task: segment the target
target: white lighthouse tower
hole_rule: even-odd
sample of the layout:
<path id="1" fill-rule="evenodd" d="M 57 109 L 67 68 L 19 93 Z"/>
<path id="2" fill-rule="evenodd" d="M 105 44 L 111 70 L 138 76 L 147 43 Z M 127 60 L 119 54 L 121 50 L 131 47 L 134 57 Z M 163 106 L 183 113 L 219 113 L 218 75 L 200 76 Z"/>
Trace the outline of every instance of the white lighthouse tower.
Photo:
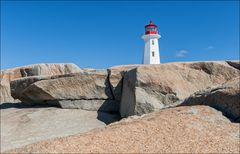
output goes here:
<path id="1" fill-rule="evenodd" d="M 161 36 L 158 33 L 157 29 L 157 25 L 153 24 L 151 20 L 149 24 L 145 26 L 145 33 L 142 37 L 144 40 L 145 44 L 144 51 L 143 64 L 160 64 L 160 58 L 159 49 L 158 40 Z"/>

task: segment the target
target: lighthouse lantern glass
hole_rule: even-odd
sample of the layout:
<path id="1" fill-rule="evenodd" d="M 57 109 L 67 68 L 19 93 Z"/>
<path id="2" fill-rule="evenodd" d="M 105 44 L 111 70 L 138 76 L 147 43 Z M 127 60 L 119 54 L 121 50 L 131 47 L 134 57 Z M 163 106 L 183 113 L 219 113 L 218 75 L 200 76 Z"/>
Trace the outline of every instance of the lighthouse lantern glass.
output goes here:
<path id="1" fill-rule="evenodd" d="M 156 26 L 149 26 L 145 28 L 145 34 L 157 34 L 157 30 Z"/>
<path id="2" fill-rule="evenodd" d="M 150 26 L 146 28 L 146 31 L 156 31 L 156 27 L 152 26 Z"/>

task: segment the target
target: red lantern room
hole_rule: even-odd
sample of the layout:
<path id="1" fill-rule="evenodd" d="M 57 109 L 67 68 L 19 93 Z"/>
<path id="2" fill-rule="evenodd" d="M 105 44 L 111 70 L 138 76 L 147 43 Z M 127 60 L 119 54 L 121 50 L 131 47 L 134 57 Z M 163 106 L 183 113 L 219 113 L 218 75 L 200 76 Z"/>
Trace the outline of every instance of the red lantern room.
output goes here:
<path id="1" fill-rule="evenodd" d="M 157 29 L 157 25 L 153 24 L 151 20 L 149 24 L 145 26 L 145 32 L 146 36 L 148 34 L 158 34 Z"/>

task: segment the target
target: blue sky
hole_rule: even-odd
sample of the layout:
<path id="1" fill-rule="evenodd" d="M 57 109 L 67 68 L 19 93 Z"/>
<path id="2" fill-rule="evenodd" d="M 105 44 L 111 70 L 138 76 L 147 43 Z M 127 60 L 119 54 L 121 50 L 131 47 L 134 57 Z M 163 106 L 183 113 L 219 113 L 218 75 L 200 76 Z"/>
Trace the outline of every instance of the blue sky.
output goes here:
<path id="1" fill-rule="evenodd" d="M 36 1 L 5 1 L 1 3 L 1 69 L 11 68 L 24 65 L 40 63 L 74 63 L 81 67 L 105 68 L 116 65 L 131 64 L 138 64 L 142 62 L 143 50 L 144 44 L 141 36 L 144 31 L 144 26 L 151 20 L 158 25 L 160 33 L 162 37 L 159 41 L 161 59 L 161 63 L 180 61 L 219 60 L 239 59 L 239 1 L 215 1 L 210 2 L 204 1 L 169 2 L 159 1 L 146 2 L 142 1 L 138 2 L 111 2 L 53 1 L 49 2 L 45 1 L 40 2 Z"/>

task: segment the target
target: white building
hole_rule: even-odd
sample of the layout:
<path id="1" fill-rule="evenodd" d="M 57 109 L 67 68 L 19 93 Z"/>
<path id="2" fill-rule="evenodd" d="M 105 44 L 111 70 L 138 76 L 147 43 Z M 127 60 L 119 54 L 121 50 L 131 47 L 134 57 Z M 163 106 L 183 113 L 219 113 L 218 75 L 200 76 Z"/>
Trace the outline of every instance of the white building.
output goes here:
<path id="1" fill-rule="evenodd" d="M 143 38 L 145 43 L 144 50 L 143 64 L 160 64 L 160 56 L 159 49 L 158 40 L 161 36 L 158 33 L 157 29 L 157 25 L 153 24 L 151 20 L 149 24 L 145 26 L 145 34 L 141 37 Z"/>

